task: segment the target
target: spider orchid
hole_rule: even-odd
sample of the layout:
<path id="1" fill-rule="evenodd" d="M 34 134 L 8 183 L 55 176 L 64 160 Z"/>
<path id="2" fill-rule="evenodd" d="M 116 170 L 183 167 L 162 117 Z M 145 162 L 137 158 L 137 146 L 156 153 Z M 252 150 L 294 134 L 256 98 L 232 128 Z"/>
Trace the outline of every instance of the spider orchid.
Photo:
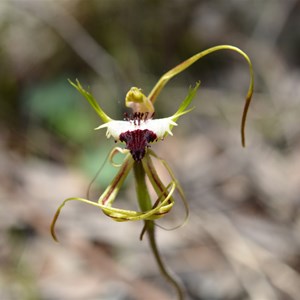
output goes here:
<path id="1" fill-rule="evenodd" d="M 113 137 L 116 142 L 125 142 L 126 148 L 115 147 L 109 155 L 109 159 L 112 165 L 120 169 L 119 170 L 113 180 L 100 197 L 98 203 L 82 198 L 70 198 L 65 200 L 59 208 L 56 214 L 51 227 L 51 232 L 53 237 L 57 242 L 57 238 L 54 229 L 55 223 L 62 207 L 69 201 L 76 200 L 99 207 L 108 216 L 117 221 L 153 220 L 161 217 L 170 211 L 174 204 L 173 193 L 177 190 L 187 209 L 187 204 L 181 187 L 168 164 L 164 160 L 160 158 L 149 148 L 151 143 L 162 140 L 168 135 L 172 135 L 172 128 L 177 125 L 176 121 L 181 116 L 192 110 L 187 108 L 191 102 L 200 84 L 196 84 L 195 88 L 191 89 L 175 114 L 170 117 L 159 119 L 153 119 L 154 111 L 153 105 L 140 89 L 133 87 L 127 94 L 125 100 L 126 106 L 133 108 L 133 115 L 125 115 L 125 120 L 114 120 L 106 115 L 97 103 L 92 95 L 83 88 L 78 80 L 76 83 L 70 82 L 89 102 L 101 118 L 104 123 L 95 130 L 107 128 L 106 135 L 108 138 Z M 131 170 L 134 169 L 137 173 L 139 168 L 142 168 L 146 174 L 158 197 L 155 203 L 150 207 L 146 207 L 141 211 L 127 210 L 111 207 L 124 181 Z M 166 187 L 157 173 L 152 160 L 153 157 L 159 160 L 166 169 L 170 176 L 171 181 Z M 123 154 L 124 158 L 122 164 L 116 164 L 113 160 L 114 156 L 119 153 Z M 138 181 L 140 180 L 140 176 L 136 176 Z"/>
<path id="2" fill-rule="evenodd" d="M 241 138 L 242 146 L 245 146 L 245 126 L 248 109 L 251 101 L 253 90 L 253 73 L 251 61 L 245 52 L 236 47 L 228 45 L 219 45 L 198 53 L 164 74 L 158 81 L 147 97 L 141 89 L 134 87 L 130 89 L 125 98 L 125 106 L 132 109 L 132 114 L 126 114 L 124 120 L 115 120 L 109 117 L 101 108 L 91 93 L 85 90 L 78 80 L 74 83 L 69 81 L 87 100 L 99 116 L 103 123 L 95 129 L 106 129 L 107 138 L 112 137 L 116 142 L 126 144 L 123 148 L 116 146 L 109 155 L 109 159 L 112 165 L 119 170 L 112 181 L 99 198 L 98 202 L 94 202 L 87 199 L 74 197 L 66 199 L 59 207 L 53 219 L 51 226 L 52 237 L 57 241 L 54 227 L 61 210 L 68 201 L 80 201 L 98 207 L 108 216 L 118 222 L 144 220 L 145 224 L 141 237 L 146 231 L 149 237 L 150 245 L 162 274 L 175 287 L 179 299 L 183 299 L 183 292 L 179 283 L 167 271 L 160 257 L 156 244 L 154 234 L 154 221 L 166 215 L 172 208 L 174 204 L 174 194 L 176 190 L 184 205 L 188 216 L 188 206 L 182 188 L 165 160 L 158 157 L 150 148 L 151 144 L 162 140 L 169 135 L 173 135 L 172 131 L 180 117 L 188 113 L 193 109 L 189 107 L 196 93 L 200 83 L 190 90 L 176 112 L 171 116 L 159 119 L 154 119 L 154 104 L 161 91 L 169 80 L 203 57 L 218 50 L 231 50 L 241 55 L 248 62 L 250 77 L 250 82 L 244 106 L 241 123 Z M 136 211 L 117 208 L 112 206 L 124 181 L 132 169 L 135 175 L 137 198 L 141 210 Z M 170 183 L 165 185 L 160 178 L 154 166 L 153 158 L 159 160 L 170 176 Z M 155 202 L 151 200 L 146 182 L 146 175 L 158 196 Z M 114 163 L 114 157 L 117 153 L 124 155 L 123 162 L 119 164 Z"/>

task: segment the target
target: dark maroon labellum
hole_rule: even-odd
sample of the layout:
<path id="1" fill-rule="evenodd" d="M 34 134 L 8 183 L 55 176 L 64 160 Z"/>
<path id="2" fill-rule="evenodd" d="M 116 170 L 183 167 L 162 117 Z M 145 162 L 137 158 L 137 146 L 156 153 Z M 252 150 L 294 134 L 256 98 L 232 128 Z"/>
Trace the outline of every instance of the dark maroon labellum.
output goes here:
<path id="1" fill-rule="evenodd" d="M 145 155 L 146 151 L 146 147 L 148 147 L 151 142 L 156 141 L 157 137 L 155 133 L 147 129 L 143 130 L 137 129 L 138 130 L 129 131 L 123 132 L 125 133 L 120 134 L 120 141 L 126 143 L 126 148 L 131 151 L 130 152 L 134 160 L 138 162 L 142 160 Z"/>

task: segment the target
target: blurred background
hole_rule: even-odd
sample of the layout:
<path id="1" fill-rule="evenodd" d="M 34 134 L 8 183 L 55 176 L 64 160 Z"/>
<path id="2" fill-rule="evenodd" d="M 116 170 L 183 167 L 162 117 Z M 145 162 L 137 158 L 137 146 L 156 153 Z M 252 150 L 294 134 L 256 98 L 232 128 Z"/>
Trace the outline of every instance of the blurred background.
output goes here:
<path id="1" fill-rule="evenodd" d="M 1 0 L 0 6 L 0 300 L 51 300 L 174 299 L 173 291 L 160 275 L 148 247 L 147 240 L 139 241 L 142 223 L 115 223 L 94 207 L 78 203 L 69 203 L 64 209 L 57 224 L 57 233 L 61 243 L 55 243 L 50 236 L 49 227 L 56 208 L 66 197 L 77 196 L 85 197 L 89 184 L 115 142 L 105 139 L 105 132 L 92 130 L 101 123 L 94 111 L 83 98 L 66 80 L 78 78 L 85 87 L 89 87 L 102 107 L 112 118 L 121 119 L 124 112 L 124 96 L 131 86 L 140 87 L 147 94 L 162 74 L 197 52 L 218 44 L 232 44 L 244 50 L 252 60 L 255 72 L 255 90 L 246 128 L 247 147 L 243 149 L 240 144 L 240 119 L 249 80 L 247 62 L 235 52 L 221 51 L 204 58 L 169 83 L 156 101 L 156 117 L 165 117 L 173 114 L 191 86 L 200 79 L 201 86 L 194 101 L 195 110 L 180 119 L 172 137 L 151 147 L 157 154 L 167 159 L 184 188 L 191 209 L 190 218 L 186 225 L 174 231 L 165 231 L 158 228 L 157 239 L 166 264 L 184 281 L 189 299 L 214 300 L 250 300 L 299 299 L 300 291 L 300 96 L 300 2 L 296 0 L 227 0 L 177 0 L 171 1 L 147 0 Z M 96 200 L 117 171 L 107 163 L 91 188 L 91 199 Z M 129 177 L 116 202 L 122 206 L 135 205 L 134 181 Z M 159 223 L 170 228 L 182 223 L 184 216 L 183 207 L 179 200 L 172 212 Z"/>

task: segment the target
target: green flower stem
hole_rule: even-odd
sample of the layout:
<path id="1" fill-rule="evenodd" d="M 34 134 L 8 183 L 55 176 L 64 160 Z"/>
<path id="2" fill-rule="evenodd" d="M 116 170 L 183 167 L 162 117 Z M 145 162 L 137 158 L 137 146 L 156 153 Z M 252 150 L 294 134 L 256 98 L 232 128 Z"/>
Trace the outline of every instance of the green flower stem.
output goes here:
<path id="1" fill-rule="evenodd" d="M 160 271 L 162 275 L 175 289 L 177 294 L 178 300 L 184 300 L 184 290 L 182 285 L 166 267 L 162 259 L 157 247 L 155 235 L 155 226 L 154 221 L 150 220 L 145 220 L 145 226 L 142 233 L 145 232 L 147 233 L 151 249 Z M 152 209 L 152 204 L 148 189 L 146 183 L 146 174 L 142 163 L 138 162 L 134 162 L 134 174 L 136 182 L 136 188 L 137 196 L 140 208 L 143 212 Z"/>

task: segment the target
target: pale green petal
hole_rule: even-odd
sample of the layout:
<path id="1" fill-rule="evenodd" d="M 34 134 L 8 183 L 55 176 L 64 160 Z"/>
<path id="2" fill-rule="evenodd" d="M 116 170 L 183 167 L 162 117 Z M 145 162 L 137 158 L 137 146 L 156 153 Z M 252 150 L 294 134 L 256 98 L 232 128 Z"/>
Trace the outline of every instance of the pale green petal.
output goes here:
<path id="1" fill-rule="evenodd" d="M 179 117 L 193 110 L 193 108 L 187 109 L 190 104 L 194 98 L 197 91 L 200 85 L 200 82 L 197 82 L 195 87 L 190 89 L 187 96 L 186 97 L 181 104 L 179 108 L 173 116 L 171 117 L 172 121 L 176 122 Z"/>
<path id="2" fill-rule="evenodd" d="M 76 84 L 69 80 L 70 84 L 78 90 L 86 99 L 100 117 L 104 123 L 108 122 L 112 120 L 109 116 L 106 115 L 97 102 L 91 93 L 90 93 L 83 88 L 78 80 L 76 80 Z"/>

